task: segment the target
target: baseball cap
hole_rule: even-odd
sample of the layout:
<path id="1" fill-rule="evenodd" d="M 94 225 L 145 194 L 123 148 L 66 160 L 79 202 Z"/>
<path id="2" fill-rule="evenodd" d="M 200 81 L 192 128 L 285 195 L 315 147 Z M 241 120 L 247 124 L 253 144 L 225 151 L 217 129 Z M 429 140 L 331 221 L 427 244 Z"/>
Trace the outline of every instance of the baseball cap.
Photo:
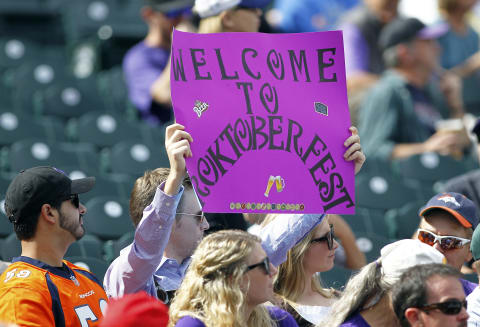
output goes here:
<path id="1" fill-rule="evenodd" d="M 66 199 L 71 195 L 85 193 L 92 189 L 95 183 L 95 177 L 89 177 L 72 180 L 62 171 L 54 167 L 43 166 L 22 170 L 14 179 L 10 184 L 7 190 L 4 205 L 7 216 L 12 223 L 18 223 L 23 216 L 39 212 L 42 205 L 46 203 L 50 203 L 60 199 Z"/>
<path id="2" fill-rule="evenodd" d="M 204 18 L 217 15 L 226 10 L 231 9 L 237 6 L 240 6 L 248 8 L 264 8 L 269 4 L 271 0 L 195 0 L 195 4 L 193 10 L 202 18 Z"/>
<path id="3" fill-rule="evenodd" d="M 441 193 L 434 196 L 428 201 L 426 205 L 419 210 L 419 216 L 423 216 L 433 209 L 441 209 L 446 211 L 456 218 L 463 227 L 475 229 L 479 221 L 475 204 L 465 196 L 461 194 L 453 192 L 448 192 L 446 193 Z"/>
<path id="4" fill-rule="evenodd" d="M 445 34 L 448 30 L 448 25 L 444 23 L 439 23 L 434 25 L 428 26 L 416 18 L 397 18 L 384 27 L 380 34 L 379 41 L 379 46 L 384 50 L 396 45 L 407 42 L 417 38 L 420 39 L 435 39 Z"/>
<path id="5" fill-rule="evenodd" d="M 162 327 L 167 326 L 169 318 L 167 306 L 160 301 L 148 295 L 143 291 L 132 294 L 128 294 L 118 299 L 111 299 L 108 304 L 106 312 L 100 323 L 100 327 L 109 327 L 113 326 L 118 327 L 146 327 L 155 326 Z"/>
<path id="6" fill-rule="evenodd" d="M 446 260 L 442 253 L 430 246 L 417 240 L 405 239 L 388 244 L 381 249 L 381 255 L 377 262 L 380 262 L 382 268 L 383 280 L 391 284 L 397 282 L 404 271 L 409 268 L 420 264 L 439 263 L 445 263 Z"/>
<path id="7" fill-rule="evenodd" d="M 151 7 L 156 11 L 161 12 L 168 15 L 171 15 L 176 13 L 180 14 L 191 8 L 193 5 L 195 0 L 144 0 L 145 4 Z"/>

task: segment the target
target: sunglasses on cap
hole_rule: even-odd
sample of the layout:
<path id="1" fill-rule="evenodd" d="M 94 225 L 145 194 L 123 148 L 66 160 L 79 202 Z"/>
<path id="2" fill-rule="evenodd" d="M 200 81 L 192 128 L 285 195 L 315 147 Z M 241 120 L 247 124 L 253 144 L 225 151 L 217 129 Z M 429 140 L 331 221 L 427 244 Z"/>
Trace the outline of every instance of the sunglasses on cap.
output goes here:
<path id="1" fill-rule="evenodd" d="M 443 313 L 447 315 L 456 315 L 460 313 L 462 309 L 462 307 L 466 309 L 467 309 L 467 303 L 466 299 L 462 301 L 461 301 L 457 299 L 450 299 L 446 301 L 438 303 L 431 304 L 420 307 L 418 308 L 421 310 L 427 313 L 427 315 L 429 311 L 435 310 L 439 310 Z"/>
<path id="2" fill-rule="evenodd" d="M 270 275 L 271 271 L 270 270 L 270 261 L 268 257 L 267 255 L 261 262 L 248 266 L 247 267 L 247 272 L 257 267 L 261 267 L 267 275 Z"/>
<path id="3" fill-rule="evenodd" d="M 334 229 L 332 224 L 330 224 L 330 231 L 325 234 L 326 235 L 312 240 L 311 239 L 311 243 L 319 243 L 325 241 L 327 242 L 328 249 L 331 250 L 333 249 L 333 244 L 335 235 L 334 233 Z"/>
<path id="4" fill-rule="evenodd" d="M 429 231 L 422 229 L 418 229 L 418 239 L 422 242 L 431 246 L 438 242 L 443 251 L 444 250 L 459 249 L 470 242 L 470 240 L 454 236 L 440 236 L 433 233 Z"/>

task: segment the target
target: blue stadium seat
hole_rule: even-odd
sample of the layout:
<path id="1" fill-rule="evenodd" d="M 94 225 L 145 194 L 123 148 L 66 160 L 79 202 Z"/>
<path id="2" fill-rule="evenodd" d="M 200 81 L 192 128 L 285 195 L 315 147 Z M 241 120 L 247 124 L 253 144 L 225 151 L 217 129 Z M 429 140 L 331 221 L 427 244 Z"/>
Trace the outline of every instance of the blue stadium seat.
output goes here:
<path id="1" fill-rule="evenodd" d="M 72 168 L 88 172 L 98 169 L 99 165 L 98 156 L 93 145 L 84 144 L 66 143 L 51 143 L 28 139 L 15 142 L 10 148 L 9 159 L 10 169 L 15 172 L 35 166 L 41 166 L 45 165 L 54 166 L 65 171 L 69 171 Z"/>
<path id="2" fill-rule="evenodd" d="M 134 229 L 133 224 L 129 216 L 128 201 L 119 201 L 118 198 L 110 196 L 111 197 L 105 197 L 93 198 L 86 203 L 87 210 L 87 215 L 85 216 L 84 225 L 88 233 L 94 234 L 102 240 L 117 239 Z"/>
<path id="3" fill-rule="evenodd" d="M 150 170 L 159 167 L 169 167 L 168 157 L 166 156 L 163 144 L 158 144 L 154 147 L 143 143 L 131 141 L 123 141 L 114 145 L 111 150 L 110 157 L 110 162 L 112 173 L 129 174 L 133 176 L 141 176 L 146 170 Z"/>
<path id="4" fill-rule="evenodd" d="M 127 122 L 124 118 L 114 113 L 96 112 L 89 112 L 80 117 L 76 125 L 77 133 L 76 131 L 77 137 L 80 142 L 86 142 L 94 144 L 99 147 L 109 147 L 123 140 L 140 141 L 142 140 L 142 130 L 144 126 L 139 124 Z"/>

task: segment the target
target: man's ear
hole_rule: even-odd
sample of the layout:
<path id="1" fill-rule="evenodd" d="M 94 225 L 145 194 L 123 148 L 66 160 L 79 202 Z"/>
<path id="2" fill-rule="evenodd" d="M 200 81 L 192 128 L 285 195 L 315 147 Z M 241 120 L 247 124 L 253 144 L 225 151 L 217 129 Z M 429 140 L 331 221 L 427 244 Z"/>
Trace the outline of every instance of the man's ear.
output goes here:
<path id="1" fill-rule="evenodd" d="M 420 310 L 417 308 L 407 308 L 405 311 L 405 316 L 407 320 L 411 326 L 420 326 L 421 321 L 420 320 Z"/>
<path id="2" fill-rule="evenodd" d="M 56 221 L 58 216 L 58 210 L 53 207 L 49 204 L 43 204 L 41 208 L 41 218 L 45 219 L 45 221 L 51 224 L 55 224 Z"/>

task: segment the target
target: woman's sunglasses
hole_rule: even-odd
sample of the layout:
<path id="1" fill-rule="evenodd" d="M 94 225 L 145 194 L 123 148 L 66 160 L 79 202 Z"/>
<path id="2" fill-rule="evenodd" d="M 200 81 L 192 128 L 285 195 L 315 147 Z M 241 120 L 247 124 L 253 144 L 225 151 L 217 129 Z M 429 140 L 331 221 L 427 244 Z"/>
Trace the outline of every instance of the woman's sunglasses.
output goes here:
<path id="1" fill-rule="evenodd" d="M 335 237 L 333 225 L 331 223 L 330 225 L 330 231 L 324 236 L 311 240 L 311 243 L 319 243 L 325 241 L 327 241 L 327 245 L 329 250 L 332 250 L 333 248 L 334 237 Z"/>
<path id="2" fill-rule="evenodd" d="M 440 236 L 433 233 L 429 231 L 422 229 L 418 229 L 418 239 L 422 242 L 431 246 L 438 242 L 443 251 L 454 249 L 458 249 L 462 247 L 470 242 L 470 240 L 454 236 Z"/>
<path id="3" fill-rule="evenodd" d="M 430 311 L 438 309 L 439 310 L 443 313 L 447 315 L 456 315 L 460 313 L 463 306 L 466 310 L 467 308 L 467 301 L 465 300 L 461 301 L 457 299 L 450 299 L 444 302 L 443 302 L 426 305 L 422 307 L 418 308 L 421 310 L 427 313 Z"/>
<path id="4" fill-rule="evenodd" d="M 249 271 L 257 267 L 261 267 L 267 275 L 270 275 L 270 261 L 267 255 L 261 262 L 248 266 L 247 267 L 247 271 Z"/>

